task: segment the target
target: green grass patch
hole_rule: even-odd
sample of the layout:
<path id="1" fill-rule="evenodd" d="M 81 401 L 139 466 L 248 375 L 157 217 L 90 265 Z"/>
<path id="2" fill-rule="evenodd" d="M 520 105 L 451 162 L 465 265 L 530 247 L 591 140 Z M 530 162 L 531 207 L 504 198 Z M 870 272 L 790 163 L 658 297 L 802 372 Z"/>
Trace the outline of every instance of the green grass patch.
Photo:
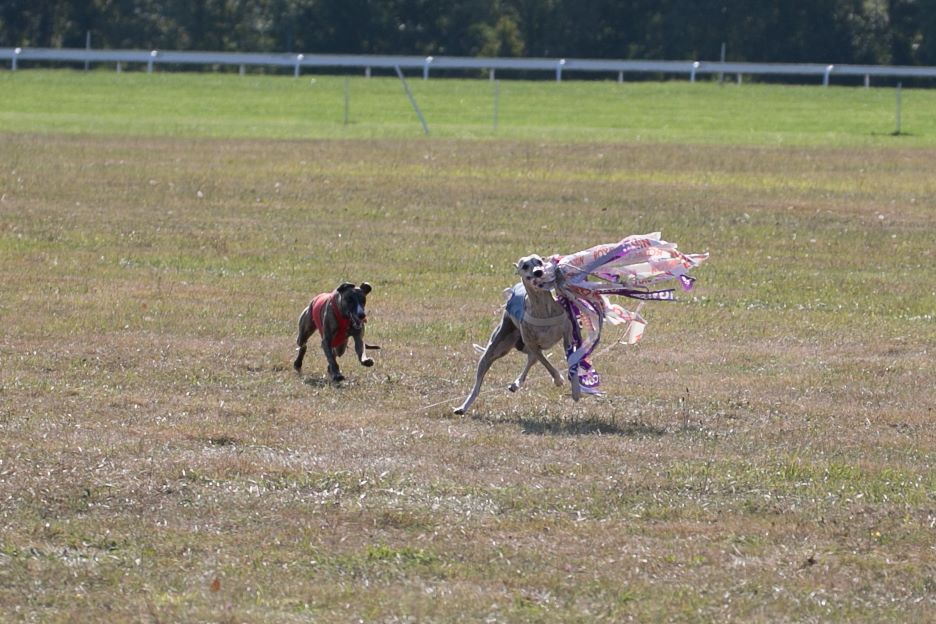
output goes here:
<path id="1" fill-rule="evenodd" d="M 619 83 L 612 81 L 501 81 L 495 126 L 494 84 L 484 80 L 438 79 L 424 81 L 413 75 L 409 81 L 434 137 L 450 138 L 697 143 L 761 145 L 797 145 L 915 147 L 936 145 L 936 121 L 929 112 L 936 104 L 936 90 L 908 90 L 903 91 L 902 136 L 894 136 L 896 107 L 893 89 L 847 87 L 740 85 L 682 81 Z M 5 95 L 0 106 L 0 131 L 179 137 L 311 139 L 420 137 L 422 129 L 396 77 L 279 76 L 187 73 L 112 73 L 103 71 L 35 70 L 0 73 L 0 85 Z M 345 124 L 346 85 L 349 115 Z"/>
<path id="2" fill-rule="evenodd" d="M 924 621 L 933 607 L 933 426 L 936 292 L 932 288 L 933 161 L 928 129 L 903 138 L 876 134 L 871 114 L 847 115 L 856 98 L 879 99 L 886 126 L 888 91 L 669 83 L 502 83 L 502 120 L 496 135 L 489 129 L 487 81 L 412 81 L 435 130 L 425 141 L 394 79 L 352 79 L 352 125 L 341 125 L 342 78 L 332 78 L 26 71 L 0 74 L 4 96 L 0 113 L 0 323 L 0 611 L 12 621 L 74 622 L 199 621 L 275 622 L 420 621 Z M 642 309 L 650 324 L 639 346 L 615 345 L 621 328 L 609 328 L 594 359 L 607 395 L 575 403 L 536 366 L 523 390 L 505 390 L 523 365 L 516 353 L 495 364 L 469 417 L 450 414 L 472 384 L 477 356 L 470 344 L 489 338 L 519 255 L 566 253 L 631 234 L 658 231 L 688 252 L 711 251 L 694 291 Z M 312 296 L 345 280 L 370 281 L 368 341 L 382 345 L 372 369 L 341 359 L 347 382 L 331 385 L 314 338 L 301 375 L 291 371 L 297 316 Z M 908 107 L 928 92 L 904 92 Z"/>

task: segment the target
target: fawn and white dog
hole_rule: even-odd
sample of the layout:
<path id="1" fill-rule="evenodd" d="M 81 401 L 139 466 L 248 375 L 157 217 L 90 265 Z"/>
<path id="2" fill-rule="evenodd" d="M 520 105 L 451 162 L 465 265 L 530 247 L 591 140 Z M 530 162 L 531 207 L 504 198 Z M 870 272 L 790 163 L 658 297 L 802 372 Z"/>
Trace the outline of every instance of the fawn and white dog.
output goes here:
<path id="1" fill-rule="evenodd" d="M 465 414 L 477 397 L 485 375 L 492 364 L 515 348 L 527 354 L 527 362 L 518 378 L 508 386 L 510 391 L 517 391 L 524 382 L 529 371 L 536 361 L 541 362 L 551 375 L 556 386 L 562 386 L 564 376 L 546 359 L 544 352 L 562 340 L 566 353 L 573 339 L 572 325 L 567 312 L 553 297 L 551 292 L 536 285 L 536 281 L 544 276 L 544 262 L 539 255 L 531 255 L 519 259 L 515 266 L 522 281 L 506 291 L 508 299 L 501 321 L 492 334 L 478 364 L 474 386 L 465 401 L 454 410 L 454 414 Z M 573 376 L 571 382 L 573 400 L 579 400 L 581 392 L 577 377 Z"/>

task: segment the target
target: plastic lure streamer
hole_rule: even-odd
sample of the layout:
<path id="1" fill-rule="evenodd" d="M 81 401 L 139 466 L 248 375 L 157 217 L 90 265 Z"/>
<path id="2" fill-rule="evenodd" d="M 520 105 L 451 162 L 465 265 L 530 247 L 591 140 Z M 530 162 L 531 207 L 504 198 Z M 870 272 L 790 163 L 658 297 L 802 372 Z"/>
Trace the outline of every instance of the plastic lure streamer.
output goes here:
<path id="1" fill-rule="evenodd" d="M 599 394 L 600 377 L 589 359 L 599 342 L 605 321 L 615 324 L 629 323 L 625 338 L 626 344 L 634 344 L 640 340 L 647 323 L 638 310 L 632 311 L 610 301 L 609 296 L 618 295 L 645 301 L 673 301 L 675 289 L 651 290 L 652 286 L 671 280 L 678 280 L 683 290 L 691 290 L 695 279 L 687 273 L 709 258 L 709 254 L 685 254 L 679 251 L 676 244 L 662 240 L 659 231 L 650 234 L 629 236 L 616 243 L 598 245 L 573 254 L 552 256 L 546 264 L 544 276 L 532 282 L 535 286 L 552 291 L 572 321 L 573 339 L 566 353 L 569 379 L 577 377 L 583 392 Z"/>

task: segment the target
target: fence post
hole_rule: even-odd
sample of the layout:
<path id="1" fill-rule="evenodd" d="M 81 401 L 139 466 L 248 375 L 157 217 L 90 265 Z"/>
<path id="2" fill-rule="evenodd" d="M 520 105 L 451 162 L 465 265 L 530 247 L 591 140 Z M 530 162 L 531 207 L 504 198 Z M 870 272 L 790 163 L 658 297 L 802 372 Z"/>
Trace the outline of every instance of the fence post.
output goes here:
<path id="1" fill-rule="evenodd" d="M 91 32 L 89 29 L 86 33 L 86 51 L 90 53 L 91 47 Z M 84 70 L 87 71 L 89 70 L 90 60 L 86 58 L 84 65 Z"/>
<path id="2" fill-rule="evenodd" d="M 726 44 L 724 41 L 721 45 L 720 57 L 720 61 L 723 66 L 726 59 Z M 724 77 L 724 72 L 720 70 L 718 81 L 719 85 L 723 85 Z"/>
<path id="3" fill-rule="evenodd" d="M 429 135 L 429 129 L 426 121 L 417 103 L 398 64 L 395 68 L 396 73 L 402 83 L 407 96 L 419 119 L 422 125 L 425 135 Z"/>
<path id="4" fill-rule="evenodd" d="M 898 137 L 901 133 L 901 99 L 902 83 L 898 81 L 896 89 L 896 128 L 893 134 Z"/>
<path id="5" fill-rule="evenodd" d="M 556 81 L 561 83 L 562 77 L 562 71 L 563 67 L 566 63 L 566 59 L 560 59 L 557 64 L 556 71 Z"/>
<path id="6" fill-rule="evenodd" d="M 696 79 L 696 72 L 700 65 L 699 61 L 695 61 L 692 63 L 692 67 L 690 75 L 690 83 L 694 83 Z"/>
<path id="7" fill-rule="evenodd" d="M 864 84 L 865 88 L 869 88 L 870 86 L 870 76 L 869 74 L 865 74 L 864 79 Z"/>
<path id="8" fill-rule="evenodd" d="M 429 74 L 429 67 L 433 60 L 433 56 L 427 56 L 424 61 L 423 72 L 423 80 L 428 80 Z"/>
<path id="9" fill-rule="evenodd" d="M 827 87 L 829 84 L 830 75 L 834 68 L 834 65 L 831 64 L 826 67 L 823 78 L 823 86 Z"/>
<path id="10" fill-rule="evenodd" d="M 493 119 L 493 131 L 496 132 L 498 126 L 499 104 L 499 81 L 494 81 L 494 96 Z"/>
<path id="11" fill-rule="evenodd" d="M 349 123 L 349 80 L 346 76 L 344 79 L 344 124 L 346 127 Z"/>
<path id="12" fill-rule="evenodd" d="M 495 74 L 495 70 L 494 68 L 490 68 L 489 73 L 489 78 L 492 82 L 496 80 Z"/>
<path id="13" fill-rule="evenodd" d="M 300 74 L 300 65 L 303 59 L 304 59 L 304 55 L 301 53 L 296 56 L 294 71 L 294 78 L 298 78 Z"/>
<path id="14" fill-rule="evenodd" d="M 153 70 L 154 60 L 158 54 L 158 50 L 152 50 L 150 53 L 150 57 L 147 64 L 147 73 L 152 73 Z"/>
<path id="15" fill-rule="evenodd" d="M 17 71 L 18 57 L 22 53 L 22 48 L 18 47 L 14 49 L 11 64 L 11 71 Z"/>

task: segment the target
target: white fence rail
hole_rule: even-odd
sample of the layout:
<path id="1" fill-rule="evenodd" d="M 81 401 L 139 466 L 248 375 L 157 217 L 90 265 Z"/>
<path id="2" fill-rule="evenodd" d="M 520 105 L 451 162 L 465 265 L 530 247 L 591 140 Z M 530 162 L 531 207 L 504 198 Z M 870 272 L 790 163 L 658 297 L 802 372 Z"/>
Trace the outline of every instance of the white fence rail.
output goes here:
<path id="1" fill-rule="evenodd" d="M 626 73 L 647 73 L 685 75 L 693 82 L 698 75 L 715 74 L 750 75 L 815 77 L 827 86 L 833 76 L 862 76 L 867 86 L 872 78 L 936 78 L 936 67 L 861 65 L 835 65 L 816 63 L 766 63 L 691 61 L 594 60 L 584 59 L 440 57 L 402 56 L 298 54 L 121 50 L 102 50 L 75 48 L 0 48 L 0 62 L 9 62 L 11 70 L 16 71 L 20 62 L 46 62 L 87 64 L 94 63 L 116 63 L 119 70 L 123 64 L 143 64 L 151 73 L 156 65 L 220 65 L 244 67 L 251 66 L 290 67 L 297 77 L 303 69 L 326 68 L 361 68 L 369 75 L 372 68 L 393 70 L 397 68 L 421 71 L 423 79 L 428 79 L 432 70 L 467 70 L 488 71 L 493 79 L 496 70 L 533 72 L 542 71 L 553 73 L 558 82 L 568 72 L 613 73 L 621 80 Z"/>

